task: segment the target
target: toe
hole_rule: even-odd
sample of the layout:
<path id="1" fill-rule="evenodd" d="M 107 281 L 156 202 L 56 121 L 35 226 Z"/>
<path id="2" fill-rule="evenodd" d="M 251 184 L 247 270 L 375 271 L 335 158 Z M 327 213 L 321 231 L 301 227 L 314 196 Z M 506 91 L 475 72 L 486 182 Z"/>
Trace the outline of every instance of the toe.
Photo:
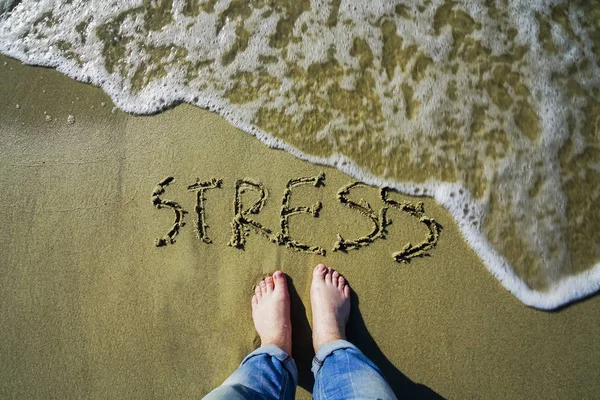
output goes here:
<path id="1" fill-rule="evenodd" d="M 286 280 L 285 275 L 282 271 L 276 271 L 273 275 L 274 286 L 274 290 L 281 290 L 285 289 L 286 284 Z"/>
<path id="2" fill-rule="evenodd" d="M 274 286 L 273 278 L 270 276 L 264 279 L 265 283 L 267 293 L 273 292 Z"/>
<path id="3" fill-rule="evenodd" d="M 265 295 L 267 291 L 265 280 L 262 280 L 260 283 L 260 287 L 262 295 Z"/>
<path id="4" fill-rule="evenodd" d="M 255 288 L 255 295 L 257 299 L 258 300 L 262 295 L 261 289 L 260 285 L 256 285 Z"/>
<path id="5" fill-rule="evenodd" d="M 345 278 L 342 276 L 341 275 L 338 279 L 338 288 L 341 290 L 343 290 L 345 285 Z"/>
<path id="6" fill-rule="evenodd" d="M 313 272 L 313 276 L 316 278 L 323 278 L 327 270 L 326 266 L 323 264 L 318 264 L 315 268 Z"/>
<path id="7" fill-rule="evenodd" d="M 348 285 L 346 285 L 345 287 L 344 285 L 344 289 L 343 291 L 345 296 L 348 297 L 350 296 L 350 289 Z"/>
<path id="8" fill-rule="evenodd" d="M 339 272 L 333 270 L 332 275 L 332 283 L 336 288 L 338 285 L 338 280 L 340 276 Z"/>
<path id="9" fill-rule="evenodd" d="M 331 268 L 327 268 L 327 271 L 325 275 L 325 282 L 327 283 L 331 283 L 332 281 L 332 274 L 333 270 Z"/>
<path id="10" fill-rule="evenodd" d="M 258 304 L 258 299 L 256 295 L 257 294 L 253 295 L 252 300 L 252 305 L 254 306 Z"/>

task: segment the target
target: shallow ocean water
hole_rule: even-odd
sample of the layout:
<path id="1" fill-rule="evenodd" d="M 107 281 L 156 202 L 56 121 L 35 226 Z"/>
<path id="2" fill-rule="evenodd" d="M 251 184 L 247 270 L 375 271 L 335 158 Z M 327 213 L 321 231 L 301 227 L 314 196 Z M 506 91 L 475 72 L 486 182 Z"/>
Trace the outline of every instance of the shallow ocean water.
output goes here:
<path id="1" fill-rule="evenodd" d="M 0 1 L 0 51 L 27 63 L 52 66 L 74 78 L 103 87 L 121 109 L 135 113 L 152 113 L 183 101 L 211 109 L 272 147 L 284 148 L 302 158 L 319 163 L 332 165 L 368 183 L 389 186 L 408 194 L 432 196 L 452 212 L 468 242 L 502 283 L 526 304 L 549 309 L 592 292 L 600 286 L 600 211 L 600 2 L 551 1 L 418 1 L 265 1 L 218 0 L 40 1 Z"/>

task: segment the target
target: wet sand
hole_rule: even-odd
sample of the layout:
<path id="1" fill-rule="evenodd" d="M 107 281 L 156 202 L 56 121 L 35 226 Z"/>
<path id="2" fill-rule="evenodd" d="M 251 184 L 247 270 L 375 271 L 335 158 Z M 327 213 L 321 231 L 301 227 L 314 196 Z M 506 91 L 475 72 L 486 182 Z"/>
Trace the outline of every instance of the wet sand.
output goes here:
<path id="1" fill-rule="evenodd" d="M 300 161 L 285 152 L 272 150 L 213 114 L 190 106 L 180 106 L 155 116 L 133 116 L 114 111 L 111 101 L 99 89 L 73 81 L 52 70 L 24 66 L 3 56 L 0 60 L 0 140 L 2 244 L 0 251 L 0 398 L 198 398 L 222 382 L 257 344 L 250 314 L 251 289 L 262 277 L 280 267 L 290 278 L 293 302 L 295 354 L 300 368 L 299 399 L 309 398 L 310 377 L 310 276 L 315 263 L 324 262 L 345 274 L 355 292 L 349 337 L 381 367 L 397 393 L 436 393 L 447 398 L 593 398 L 600 395 L 600 341 L 596 340 L 600 317 L 600 297 L 596 296 L 553 313 L 531 310 L 505 290 L 464 242 L 449 214 L 431 200 L 393 195 L 393 199 L 424 203 L 425 214 L 443 226 L 439 240 L 427 257 L 400 264 L 391 257 L 407 243 L 420 243 L 429 231 L 411 215 L 390 209 L 387 240 L 377 239 L 369 246 L 346 252 L 331 252 L 338 233 L 348 239 L 363 236 L 372 229 L 369 219 L 337 201 L 337 191 L 354 180 L 338 171 Z M 253 232 L 247 236 L 244 250 L 230 246 L 236 180 L 248 178 L 263 184 L 268 191 L 265 206 L 252 219 L 278 232 L 282 197 L 288 179 L 312 176 L 325 172 L 325 185 L 293 188 L 291 207 L 323 203 L 318 219 L 308 214 L 290 217 L 290 234 L 296 240 L 327 249 L 326 257 L 280 246 Z M 152 202 L 152 191 L 167 176 L 175 177 L 161 197 L 177 202 L 186 213 L 175 243 L 156 248 L 155 242 L 172 228 L 176 214 L 169 208 L 157 209 Z M 194 230 L 196 193 L 186 189 L 198 180 L 223 179 L 222 187 L 206 190 L 204 208 L 210 245 L 198 239 Z M 376 189 L 360 189 L 349 196 L 356 201 L 363 196 L 377 211 L 382 205 Z M 255 193 L 246 193 L 246 207 L 257 199 Z"/>

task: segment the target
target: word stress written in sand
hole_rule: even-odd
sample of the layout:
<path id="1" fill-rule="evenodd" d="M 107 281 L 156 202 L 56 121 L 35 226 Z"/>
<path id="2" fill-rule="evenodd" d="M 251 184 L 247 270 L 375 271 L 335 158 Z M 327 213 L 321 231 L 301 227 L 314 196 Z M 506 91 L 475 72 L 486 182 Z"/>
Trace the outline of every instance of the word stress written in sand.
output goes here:
<path id="1" fill-rule="evenodd" d="M 236 179 L 233 205 L 232 234 L 228 246 L 244 249 L 247 236 L 253 232 L 278 245 L 285 246 L 293 250 L 325 256 L 327 251 L 323 248 L 299 242 L 291 237 L 289 229 L 289 220 L 292 215 L 309 214 L 317 218 L 322 207 L 319 201 L 310 206 L 290 207 L 292 189 L 302 185 L 312 185 L 318 188 L 324 185 L 325 174 L 321 172 L 318 176 L 290 179 L 286 185 L 281 204 L 279 231 L 275 232 L 251 217 L 260 213 L 268 198 L 268 192 L 264 185 L 249 179 Z M 382 187 L 379 192 L 383 205 L 377 212 L 362 198 L 357 202 L 350 200 L 348 196 L 354 188 L 369 186 L 361 182 L 355 182 L 338 189 L 337 198 L 341 204 L 358 212 L 372 222 L 372 230 L 364 236 L 354 239 L 347 239 L 338 234 L 332 250 L 346 252 L 368 246 L 377 239 L 385 239 L 387 235 L 387 227 L 393 222 L 387 216 L 389 208 L 396 209 L 415 218 L 427 227 L 427 234 L 423 241 L 415 245 L 408 243 L 399 251 L 391 255 L 396 262 L 407 263 L 413 258 L 429 256 L 428 250 L 436 246 L 442 226 L 433 219 L 425 215 L 424 205 L 420 202 L 416 204 L 405 201 L 398 202 L 389 198 L 390 188 Z M 174 181 L 174 177 L 167 177 L 158 183 L 152 193 L 152 204 L 159 209 L 170 209 L 174 213 L 175 219 L 172 227 L 162 238 L 158 238 L 155 243 L 158 248 L 175 242 L 175 238 L 185 225 L 185 217 L 187 213 L 179 203 L 161 197 L 165 192 L 165 188 Z M 213 178 L 207 181 L 197 181 L 187 187 L 188 191 L 195 192 L 196 196 L 195 215 L 195 230 L 199 239 L 210 245 L 212 241 L 208 236 L 208 226 L 206 222 L 206 191 L 213 189 L 221 189 L 224 180 Z M 243 194 L 253 191 L 259 198 L 250 207 L 243 203 Z"/>

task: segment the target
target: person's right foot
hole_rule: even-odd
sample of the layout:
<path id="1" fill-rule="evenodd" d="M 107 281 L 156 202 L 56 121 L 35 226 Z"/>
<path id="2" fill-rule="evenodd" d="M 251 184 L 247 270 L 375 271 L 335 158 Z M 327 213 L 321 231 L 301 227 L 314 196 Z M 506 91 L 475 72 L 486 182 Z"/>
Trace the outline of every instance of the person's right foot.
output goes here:
<path id="1" fill-rule="evenodd" d="M 290 298 L 286 278 L 284 273 L 280 271 L 276 271 L 273 276 L 269 276 L 263 280 L 256 286 L 254 295 L 252 298 L 252 315 L 255 327 L 261 339 L 261 347 L 270 344 L 274 344 L 291 356 L 292 349 L 292 330 L 290 316 Z"/>
<path id="2" fill-rule="evenodd" d="M 319 263 L 313 271 L 313 278 L 310 292 L 313 320 L 313 346 L 316 353 L 322 345 L 341 339 L 346 340 L 345 332 L 346 324 L 348 320 L 350 312 L 350 289 L 345 280 L 338 272 Z"/>

